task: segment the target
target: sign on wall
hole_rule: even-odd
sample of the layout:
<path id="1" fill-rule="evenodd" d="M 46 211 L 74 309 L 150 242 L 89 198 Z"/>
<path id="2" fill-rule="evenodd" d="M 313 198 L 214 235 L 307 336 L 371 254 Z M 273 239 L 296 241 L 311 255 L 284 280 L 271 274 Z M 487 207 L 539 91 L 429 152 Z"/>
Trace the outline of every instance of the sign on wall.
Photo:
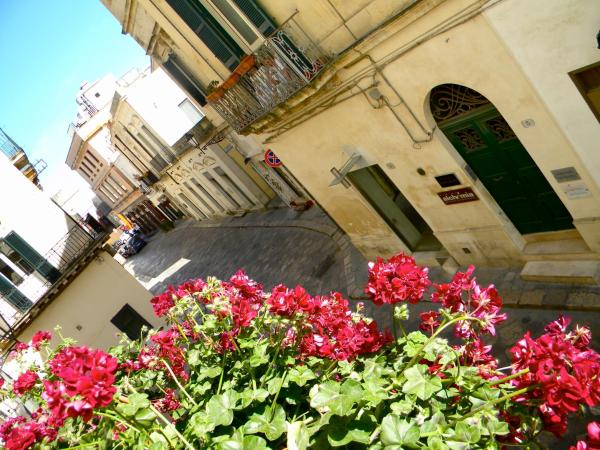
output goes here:
<path id="1" fill-rule="evenodd" d="M 468 188 L 463 188 L 440 192 L 438 194 L 442 201 L 447 205 L 462 203 L 479 200 L 477 196 L 470 187 L 466 187 Z"/>
<path id="2" fill-rule="evenodd" d="M 269 149 L 268 148 L 265 152 L 264 156 L 264 160 L 267 165 L 271 167 L 278 167 L 282 165 L 282 164 L 281 160 L 277 157 L 273 151 Z"/>

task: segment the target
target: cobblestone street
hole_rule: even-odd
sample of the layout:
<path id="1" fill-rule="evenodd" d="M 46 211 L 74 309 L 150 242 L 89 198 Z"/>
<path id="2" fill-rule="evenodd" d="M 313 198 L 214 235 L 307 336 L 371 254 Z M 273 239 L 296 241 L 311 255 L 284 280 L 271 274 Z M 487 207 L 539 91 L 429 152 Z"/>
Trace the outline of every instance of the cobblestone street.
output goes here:
<path id="1" fill-rule="evenodd" d="M 316 208 L 302 213 L 283 208 L 248 214 L 242 217 L 224 219 L 219 222 L 203 222 L 187 221 L 179 224 L 175 230 L 154 236 L 141 252 L 127 260 L 125 267 L 153 293 L 160 293 L 170 284 L 179 284 L 190 278 L 213 275 L 225 279 L 241 268 L 268 289 L 281 282 L 290 286 L 301 284 L 313 295 L 326 293 L 335 290 L 351 296 L 354 301 L 360 300 L 362 290 L 367 278 L 367 262 L 330 220 Z M 593 331 L 593 346 L 600 350 L 600 327 L 599 288 L 594 286 L 548 284 L 521 281 L 518 276 L 518 269 L 495 269 L 477 268 L 475 274 L 481 284 L 495 283 L 505 300 L 508 320 L 499 327 L 497 336 L 488 342 L 495 344 L 502 365 L 508 363 L 508 350 L 529 329 L 534 337 L 541 334 L 545 325 L 556 318 L 562 312 L 572 317 L 574 323 L 586 325 Z M 365 301 L 367 312 L 383 326 L 391 325 L 391 308 L 384 306 L 378 308 Z M 410 330 L 418 326 L 418 313 L 438 307 L 428 302 L 411 306 Z M 452 277 L 438 267 L 431 270 L 431 279 L 436 282 L 444 282 Z M 565 446 L 549 440 L 550 448 L 567 448 L 572 439 L 565 439 Z M 596 408 L 593 413 L 597 418 L 600 412 Z"/>

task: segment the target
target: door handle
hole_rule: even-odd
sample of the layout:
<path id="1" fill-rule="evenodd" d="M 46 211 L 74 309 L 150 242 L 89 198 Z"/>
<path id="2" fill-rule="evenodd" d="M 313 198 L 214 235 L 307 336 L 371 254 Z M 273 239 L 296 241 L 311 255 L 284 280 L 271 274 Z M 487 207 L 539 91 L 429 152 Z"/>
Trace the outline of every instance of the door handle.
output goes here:
<path id="1" fill-rule="evenodd" d="M 498 182 L 502 180 L 503 178 L 504 180 L 504 176 L 498 176 L 500 177 L 496 177 L 492 178 L 494 182 Z"/>

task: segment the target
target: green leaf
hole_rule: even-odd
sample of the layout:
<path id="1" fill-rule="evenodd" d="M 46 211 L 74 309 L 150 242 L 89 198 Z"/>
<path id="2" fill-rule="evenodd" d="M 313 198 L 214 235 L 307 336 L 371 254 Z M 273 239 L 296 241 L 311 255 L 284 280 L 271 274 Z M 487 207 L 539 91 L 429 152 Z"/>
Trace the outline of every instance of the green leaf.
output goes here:
<path id="1" fill-rule="evenodd" d="M 148 408 L 146 408 L 138 410 L 134 417 L 137 422 L 145 426 L 148 426 L 153 424 L 156 419 L 156 415 L 152 410 Z"/>
<path id="2" fill-rule="evenodd" d="M 262 413 L 254 413 L 249 419 L 243 427 L 243 431 L 248 434 L 264 433 L 267 438 L 272 441 L 278 439 L 286 430 L 286 417 L 285 410 L 280 405 L 276 405 L 272 410 L 271 407 L 265 407 Z"/>
<path id="3" fill-rule="evenodd" d="M 197 349 L 193 349 L 187 352 L 187 361 L 190 366 L 193 367 L 200 365 L 201 361 L 201 354 L 199 350 Z"/>
<path id="4" fill-rule="evenodd" d="M 463 443 L 477 443 L 481 438 L 481 434 L 477 426 L 471 425 L 464 422 L 458 422 L 453 430 L 451 430 L 451 435 L 448 440 L 449 441 L 455 441 Z M 451 446 L 449 442 L 448 445 Z"/>
<path id="5" fill-rule="evenodd" d="M 117 406 L 117 410 L 121 413 L 127 417 L 134 417 L 138 410 L 149 407 L 150 405 L 147 394 L 139 393 L 133 393 L 128 398 L 128 403 L 119 403 Z"/>
<path id="6" fill-rule="evenodd" d="M 431 418 L 423 423 L 420 428 L 420 433 L 431 433 L 442 429 L 446 424 L 445 415 L 438 410 Z"/>
<path id="7" fill-rule="evenodd" d="M 414 424 L 410 423 L 405 420 L 401 420 L 397 415 L 390 414 L 383 418 L 381 426 L 381 439 L 384 444 L 389 445 L 410 446 L 416 444 L 420 436 L 419 428 Z"/>
<path id="8" fill-rule="evenodd" d="M 192 415 L 188 423 L 187 428 L 189 430 L 197 437 L 201 439 L 205 438 L 208 434 L 214 430 L 216 425 L 208 416 L 205 410 L 199 412 Z"/>
<path id="9" fill-rule="evenodd" d="M 210 421 L 212 423 L 216 426 L 221 425 L 230 425 L 233 420 L 233 409 L 235 405 L 235 400 L 232 401 L 231 395 L 225 393 L 223 394 L 214 396 L 206 403 L 206 414 Z M 227 391 L 231 393 L 236 391 Z"/>
<path id="10" fill-rule="evenodd" d="M 263 389 L 251 389 L 251 388 L 243 391 L 240 395 L 240 399 L 244 408 L 250 405 L 253 401 L 261 402 L 265 401 L 269 394 L 267 390 Z"/>
<path id="11" fill-rule="evenodd" d="M 427 448 L 430 450 L 448 450 L 448 447 L 444 442 L 441 437 L 437 436 L 432 436 L 428 438 L 427 444 Z"/>
<path id="12" fill-rule="evenodd" d="M 350 413 L 354 404 L 361 400 L 363 392 L 361 385 L 357 381 L 350 379 L 346 379 L 341 385 L 334 381 L 328 381 L 320 385 L 316 385 L 310 392 L 311 399 L 310 406 L 322 412 L 330 411 L 336 414 L 342 416 L 346 415 Z"/>
<path id="13" fill-rule="evenodd" d="M 310 434 L 307 428 L 305 423 L 302 421 L 297 421 L 290 423 L 287 427 L 287 450 L 306 450 L 308 446 L 310 438 Z"/>
<path id="14" fill-rule="evenodd" d="M 316 378 L 316 376 L 313 371 L 309 368 L 305 366 L 298 366 L 291 369 L 288 373 L 288 380 L 300 386 L 304 386 L 307 382 Z"/>
<path id="15" fill-rule="evenodd" d="M 395 414 L 402 416 L 408 415 L 416 407 L 415 402 L 405 398 L 405 399 L 395 402 L 390 405 L 391 411 Z"/>
<path id="16" fill-rule="evenodd" d="M 349 422 L 341 420 L 335 422 L 332 426 L 327 429 L 328 435 L 328 442 L 334 447 L 346 446 L 351 442 L 357 442 L 363 444 L 369 444 L 371 435 L 377 426 L 377 422 L 373 414 L 364 414 L 360 420 L 353 420 Z"/>
<path id="17" fill-rule="evenodd" d="M 423 365 L 419 365 L 408 368 L 404 373 L 406 381 L 402 388 L 402 391 L 407 394 L 414 394 L 422 400 L 427 400 L 436 392 L 440 391 L 442 388 L 441 380 L 436 375 L 423 374 L 427 371 L 427 367 Z"/>
<path id="18" fill-rule="evenodd" d="M 214 378 L 220 375 L 222 370 L 222 368 L 218 366 L 215 366 L 211 367 L 204 367 L 200 370 L 198 372 L 198 380 L 202 380 L 206 378 Z"/>

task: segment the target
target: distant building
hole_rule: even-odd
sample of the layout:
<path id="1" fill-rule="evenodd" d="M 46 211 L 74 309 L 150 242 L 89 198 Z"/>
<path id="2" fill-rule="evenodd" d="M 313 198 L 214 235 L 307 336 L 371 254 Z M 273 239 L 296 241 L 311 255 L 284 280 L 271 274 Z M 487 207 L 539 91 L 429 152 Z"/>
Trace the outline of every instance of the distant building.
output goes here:
<path id="1" fill-rule="evenodd" d="M 0 151 L 9 158 L 10 162 L 26 177 L 37 186 L 41 189 L 41 186 L 39 182 L 39 173 L 46 168 L 46 164 L 42 159 L 37 162 L 38 167 L 32 164 L 24 150 L 1 129 L 0 130 Z"/>
<path id="2" fill-rule="evenodd" d="M 39 329 L 50 330 L 60 324 L 65 336 L 71 336 L 83 344 L 105 348 L 118 342 L 117 332 L 122 332 L 134 337 L 144 324 L 156 325 L 149 302 L 150 294 L 103 248 L 107 232 L 93 233 L 83 228 L 67 215 L 44 193 L 27 180 L 4 156 L 0 154 L 0 189 L 11 194 L 3 196 L 0 207 L 0 355 L 9 351 L 17 340 L 26 341 Z"/>
<path id="3" fill-rule="evenodd" d="M 141 180 L 150 188 L 149 197 L 166 212 L 168 205 L 175 204 L 188 215 L 200 220 L 261 208 L 276 194 L 252 169 L 245 166 L 242 157 L 225 137 L 220 135 L 208 119 L 165 72 L 159 69 L 151 73 L 146 73 L 127 86 L 119 86 L 112 103 L 110 133 L 112 143 L 142 174 Z"/>
<path id="4" fill-rule="evenodd" d="M 139 72 L 131 71 L 118 81 L 113 75 L 108 75 L 93 83 L 83 83 L 76 98 L 79 107 L 76 119 L 69 129 L 72 140 L 66 160 L 67 165 L 78 172 L 88 183 L 96 195 L 111 208 L 111 219 L 116 222 L 119 214 L 132 216 L 131 220 L 143 228 L 145 232 L 150 232 L 158 228 L 162 222 L 169 221 L 168 217 L 155 208 L 139 189 L 139 171 L 111 144 L 108 123 L 110 119 L 110 104 L 117 88 L 140 76 Z"/>

